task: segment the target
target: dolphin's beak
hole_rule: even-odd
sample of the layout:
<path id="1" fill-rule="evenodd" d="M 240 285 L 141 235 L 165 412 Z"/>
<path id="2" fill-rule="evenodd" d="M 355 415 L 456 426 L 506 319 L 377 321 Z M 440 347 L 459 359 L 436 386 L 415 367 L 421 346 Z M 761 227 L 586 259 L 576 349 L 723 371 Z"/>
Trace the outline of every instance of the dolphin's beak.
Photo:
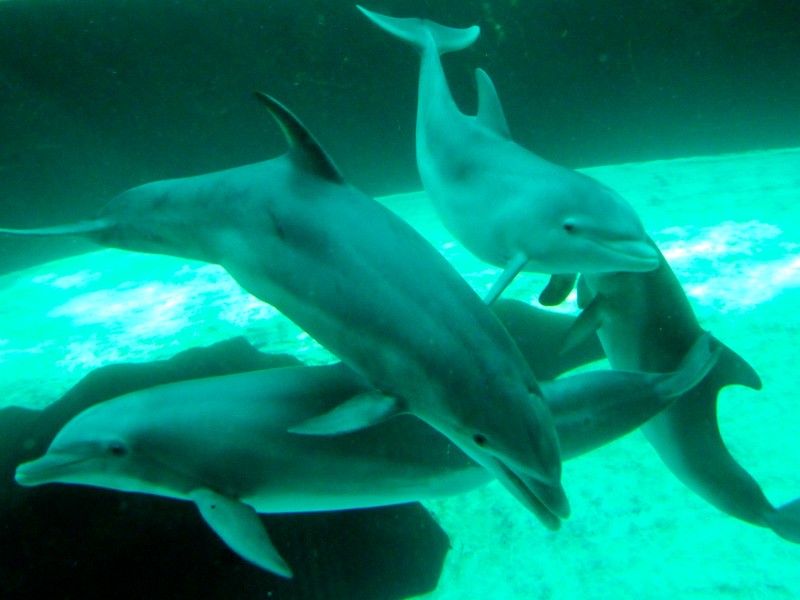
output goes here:
<path id="1" fill-rule="evenodd" d="M 594 239 L 593 243 L 598 246 L 602 257 L 595 272 L 645 272 L 657 269 L 660 261 L 658 251 L 644 240 L 610 240 Z M 585 268 L 583 272 L 592 272 Z"/>
<path id="2" fill-rule="evenodd" d="M 0 228 L 0 234 L 35 236 L 53 236 L 76 235 L 84 235 L 101 231 L 108 229 L 112 224 L 109 220 L 103 219 L 96 219 L 94 220 L 88 220 L 70 224 L 60 225 L 34 229 L 8 229 Z"/>
<path id="3" fill-rule="evenodd" d="M 59 476 L 63 475 L 65 470 L 74 465 L 83 462 L 85 458 L 77 456 L 64 454 L 47 454 L 36 460 L 20 464 L 17 468 L 15 474 L 15 481 L 22 486 L 33 486 L 53 482 L 58 480 Z"/>
<path id="4" fill-rule="evenodd" d="M 481 463 L 508 491 L 530 511 L 550 530 L 557 530 L 561 526 L 560 518 L 569 516 L 569 505 L 561 485 L 549 486 L 525 475 L 517 473 L 497 459 L 492 458 Z M 560 498 L 559 502 L 552 502 L 556 498 Z"/>

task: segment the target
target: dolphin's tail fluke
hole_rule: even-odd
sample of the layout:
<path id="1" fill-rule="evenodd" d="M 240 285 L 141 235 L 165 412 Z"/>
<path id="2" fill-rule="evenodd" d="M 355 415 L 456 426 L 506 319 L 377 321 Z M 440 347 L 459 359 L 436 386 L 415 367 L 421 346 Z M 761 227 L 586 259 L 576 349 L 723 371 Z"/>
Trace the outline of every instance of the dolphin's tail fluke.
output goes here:
<path id="1" fill-rule="evenodd" d="M 398 18 L 382 15 L 357 6 L 360 11 L 375 24 L 389 33 L 405 41 L 421 51 L 432 38 L 439 54 L 463 49 L 470 46 L 480 34 L 480 29 L 477 25 L 462 29 L 447 27 L 428 20 L 416 18 Z"/>
<path id="2" fill-rule="evenodd" d="M 795 500 L 780 507 L 770 514 L 766 519 L 767 526 L 773 530 L 777 535 L 793 543 L 800 543 L 800 498 Z"/>
<path id="3" fill-rule="evenodd" d="M 81 221 L 76 223 L 33 229 L 10 229 L 0 228 L 0 234 L 35 236 L 53 236 L 76 235 L 84 235 L 100 231 L 107 229 L 111 226 L 110 222 L 104 219 Z"/>

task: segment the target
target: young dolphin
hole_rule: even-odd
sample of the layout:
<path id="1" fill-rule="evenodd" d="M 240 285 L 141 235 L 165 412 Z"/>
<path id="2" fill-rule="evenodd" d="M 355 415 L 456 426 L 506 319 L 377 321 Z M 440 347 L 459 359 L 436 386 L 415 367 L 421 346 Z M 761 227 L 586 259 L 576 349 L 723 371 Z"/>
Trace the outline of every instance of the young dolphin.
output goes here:
<path id="1" fill-rule="evenodd" d="M 335 433 L 367 426 L 400 412 L 411 412 L 445 435 L 502 482 L 505 487 L 552 529 L 570 512 L 560 480 L 561 470 L 558 442 L 551 415 L 537 381 L 507 332 L 455 269 L 420 234 L 386 208 L 347 183 L 316 139 L 291 112 L 270 96 L 257 95 L 282 128 L 290 150 L 278 158 L 233 169 L 188 178 L 153 182 L 117 195 L 92 221 L 29 232 L 42 235 L 79 233 L 105 246 L 197 259 L 222 265 L 245 290 L 274 306 L 384 393 L 360 396 L 325 417 L 297 426 L 296 431 L 321 434 Z"/>
<path id="2" fill-rule="evenodd" d="M 657 257 L 645 242 L 645 231 L 639 218 L 630 205 L 614 191 L 587 176 L 548 162 L 515 143 L 511 137 L 499 99 L 488 75 L 480 69 L 476 71 L 479 105 L 476 117 L 464 115 L 453 101 L 439 58 L 440 54 L 469 47 L 478 37 L 480 28 L 454 29 L 424 19 L 387 17 L 358 6 L 359 10 L 382 29 L 414 46 L 421 54 L 416 135 L 417 164 L 422 182 L 447 230 L 478 258 L 505 269 L 485 300 L 492 302 L 521 270 L 559 274 L 582 272 L 647 271 L 658 267 Z"/>
<path id="3" fill-rule="evenodd" d="M 761 380 L 749 364 L 723 344 L 719 360 L 704 381 L 642 427 L 643 432 L 669 469 L 688 487 L 718 509 L 741 520 L 768 528 L 789 541 L 800 543 L 800 499 L 776 509 L 767 499 L 757 482 L 729 453 L 720 434 L 717 419 L 717 396 L 722 387 L 734 384 L 761 389 Z M 620 369 L 662 372 L 673 369 L 691 344 L 704 333 L 681 286 L 663 255 L 659 252 L 659 269 L 646 273 L 626 273 L 584 276 L 578 293 L 583 305 L 587 296 L 592 298 L 578 319 L 569 335 L 569 344 L 596 330 L 612 367 Z M 656 244 L 649 239 L 652 248 L 658 251 Z"/>
<path id="4" fill-rule="evenodd" d="M 291 367 L 171 383 L 127 394 L 83 410 L 61 429 L 42 458 L 18 466 L 16 482 L 28 486 L 57 482 L 87 485 L 193 501 L 208 524 L 230 548 L 249 561 L 280 576 L 291 577 L 292 571 L 272 544 L 256 513 L 302 512 L 373 507 L 428 499 L 465 492 L 490 480 L 489 473 L 465 456 L 446 438 L 414 417 L 404 416 L 343 436 L 307 436 L 288 433 L 289 428 L 353 397 L 376 392 L 366 380 L 341 363 L 317 367 Z M 674 374 L 661 375 L 598 371 L 566 379 L 579 388 L 575 394 L 560 382 L 543 383 L 563 392 L 549 394 L 565 458 L 580 455 L 636 428 L 701 379 L 716 359 L 703 339 Z"/>

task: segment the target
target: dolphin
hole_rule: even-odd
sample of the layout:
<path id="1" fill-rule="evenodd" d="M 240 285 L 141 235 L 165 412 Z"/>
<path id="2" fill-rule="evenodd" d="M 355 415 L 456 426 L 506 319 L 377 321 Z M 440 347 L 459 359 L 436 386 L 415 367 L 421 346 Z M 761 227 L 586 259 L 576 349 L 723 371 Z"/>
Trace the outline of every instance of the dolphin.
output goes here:
<path id="1" fill-rule="evenodd" d="M 772 529 L 778 536 L 800 544 L 800 498 L 777 509 L 770 503 L 756 481 L 729 453 L 721 436 L 717 420 L 717 397 L 721 388 L 734 384 L 761 390 L 761 380 L 751 366 L 732 350 L 722 345 L 722 352 L 716 365 L 702 382 L 660 414 L 641 427 L 644 434 L 666 465 L 687 487 L 721 511 L 746 522 Z M 649 239 L 650 246 L 659 254 L 659 268 L 648 273 L 588 274 L 582 277 L 579 289 L 580 301 L 585 307 L 567 337 L 567 347 L 583 337 L 597 332 L 612 367 L 626 370 L 667 371 L 672 370 L 691 344 L 704 333 L 679 282 L 655 243 Z"/>
<path id="2" fill-rule="evenodd" d="M 342 436 L 308 436 L 289 433 L 290 428 L 353 397 L 377 392 L 368 381 L 342 363 L 323 366 L 288 367 L 176 382 L 137 391 L 91 406 L 70 420 L 57 434 L 42 458 L 19 465 L 14 478 L 21 486 L 60 482 L 157 495 L 194 502 L 206 522 L 235 553 L 262 568 L 285 578 L 293 573 L 275 548 L 256 513 L 303 512 L 363 508 L 417 501 L 465 492 L 490 480 L 489 473 L 462 453 L 448 439 L 418 419 L 406 415 Z M 697 343 L 675 374 L 653 374 L 594 371 L 570 378 L 566 389 L 560 381 L 542 383 L 554 389 L 548 396 L 566 459 L 577 456 L 633 430 L 703 378 L 716 359 L 706 339 Z"/>
<path id="3" fill-rule="evenodd" d="M 503 483 L 508 490 L 551 529 L 569 514 L 569 504 L 560 482 L 561 465 L 555 428 L 538 382 L 511 338 L 496 318 L 447 260 L 409 225 L 385 207 L 347 183 L 329 156 L 303 124 L 278 101 L 264 94 L 256 94 L 283 130 L 289 146 L 287 153 L 272 160 L 193 177 L 153 182 L 130 189 L 110 201 L 94 218 L 77 224 L 27 232 L 36 235 L 82 235 L 100 244 L 134 251 L 166 254 L 220 264 L 246 291 L 274 306 L 352 368 L 369 379 L 382 394 L 363 395 L 295 430 L 301 433 L 330 434 L 368 426 L 398 413 L 411 412 L 444 434 Z"/>
<path id="4" fill-rule="evenodd" d="M 605 354 L 596 334 L 584 336 L 570 351 L 559 352 L 576 320 L 576 316 L 542 309 L 523 301 L 501 297 L 494 302 L 491 307 L 522 353 L 538 380 L 552 380 L 562 374 L 582 366 L 605 358 Z"/>
<path id="5" fill-rule="evenodd" d="M 493 82 L 483 70 L 476 70 L 479 106 L 476 117 L 464 115 L 456 105 L 449 90 L 439 55 L 471 46 L 481 32 L 477 26 L 457 30 L 425 19 L 387 17 L 358 6 L 359 10 L 380 28 L 414 46 L 421 54 L 416 135 L 416 152 L 419 175 L 446 229 L 474 255 L 486 262 L 505 269 L 485 299 L 492 302 L 521 270 L 555 274 L 583 272 L 648 271 L 658 267 L 657 257 L 645 241 L 645 230 L 635 211 L 620 195 L 592 178 L 544 160 L 513 141 Z"/>

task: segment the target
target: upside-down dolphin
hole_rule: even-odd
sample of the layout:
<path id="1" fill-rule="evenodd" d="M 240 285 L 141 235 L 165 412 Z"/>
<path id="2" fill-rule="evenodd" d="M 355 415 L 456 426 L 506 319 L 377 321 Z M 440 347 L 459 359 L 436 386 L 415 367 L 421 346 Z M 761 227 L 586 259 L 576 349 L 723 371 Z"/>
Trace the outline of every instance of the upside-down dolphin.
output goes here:
<path id="1" fill-rule="evenodd" d="M 686 486 L 718 509 L 741 520 L 768 528 L 789 541 L 800 543 L 800 498 L 777 509 L 768 500 L 756 481 L 729 453 L 721 436 L 717 419 L 717 397 L 721 388 L 734 384 L 761 390 L 761 380 L 750 364 L 722 344 L 722 352 L 716 365 L 701 383 L 642 427 L 644 434 L 666 465 Z M 626 273 L 583 276 L 579 290 L 582 305 L 586 305 L 569 335 L 569 344 L 596 330 L 612 367 L 621 369 L 660 372 L 672 370 L 691 344 L 704 333 L 679 282 L 659 250 L 659 269 L 646 273 Z M 652 247 L 658 252 L 657 244 L 649 240 Z"/>
<path id="2" fill-rule="evenodd" d="M 632 207 L 614 191 L 588 176 L 548 162 L 512 141 L 500 101 L 488 75 L 479 68 L 476 72 L 479 106 L 476 117 L 464 115 L 452 100 L 439 55 L 468 47 L 479 37 L 479 28 L 454 29 L 423 19 L 387 17 L 357 6 L 360 11 L 381 28 L 417 48 L 421 53 L 416 134 L 416 152 L 419 175 L 445 227 L 476 257 L 505 269 L 485 300 L 492 302 L 521 270 L 555 274 L 583 272 L 646 271 L 657 268 L 657 258 L 646 242 L 644 227 Z"/>
<path id="3" fill-rule="evenodd" d="M 177 382 L 133 392 L 88 408 L 69 421 L 55 437 L 44 457 L 18 466 L 15 480 L 25 486 L 62 482 L 159 495 L 194 502 L 207 523 L 233 551 L 262 568 L 287 578 L 292 571 L 276 550 L 256 513 L 301 512 L 362 508 L 416 501 L 464 492 L 490 480 L 489 473 L 464 455 L 446 438 L 416 418 L 406 415 L 343 436 L 308 436 L 289 433 L 290 428 L 353 397 L 376 392 L 369 382 L 341 363 L 317 367 L 290 367 Z M 716 359 L 705 339 L 696 345 L 676 373 L 656 375 L 601 370 L 567 378 L 571 383 L 543 382 L 557 390 L 548 394 L 566 459 L 608 442 L 639 426 L 700 380 Z"/>
<path id="4" fill-rule="evenodd" d="M 79 234 L 106 246 L 197 259 L 222 265 L 245 290 L 271 304 L 373 384 L 382 394 L 366 394 L 295 430 L 324 434 L 356 429 L 403 412 L 411 412 L 450 438 L 468 455 L 491 472 L 519 500 L 552 529 L 569 513 L 569 504 L 560 482 L 561 466 L 555 428 L 540 387 L 516 345 L 494 315 L 442 255 L 402 219 L 349 184 L 315 138 L 289 110 L 268 95 L 258 97 L 279 124 L 290 146 L 286 154 L 268 161 L 198 176 L 150 183 L 128 190 L 110 201 L 94 219 L 77 224 L 27 232 L 34 235 Z"/>

